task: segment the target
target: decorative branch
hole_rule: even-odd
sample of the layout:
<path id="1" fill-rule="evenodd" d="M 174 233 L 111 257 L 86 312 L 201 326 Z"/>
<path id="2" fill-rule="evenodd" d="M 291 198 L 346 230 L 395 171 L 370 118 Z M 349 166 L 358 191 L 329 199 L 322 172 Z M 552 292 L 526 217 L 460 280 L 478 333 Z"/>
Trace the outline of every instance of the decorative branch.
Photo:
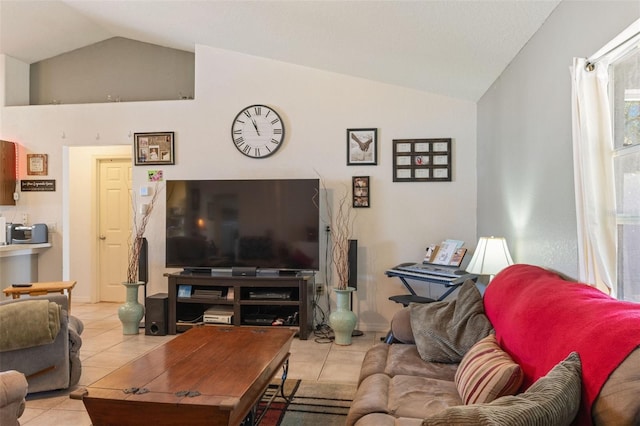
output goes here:
<path id="1" fill-rule="evenodd" d="M 323 180 L 321 179 L 322 186 L 325 192 L 325 200 L 327 204 L 327 213 L 330 225 L 330 234 L 332 246 L 331 251 L 331 261 L 335 268 L 338 280 L 336 288 L 342 290 L 347 289 L 349 278 L 349 261 L 348 257 L 349 243 L 352 234 L 355 217 L 352 207 L 348 189 L 345 187 L 344 193 L 335 201 L 333 212 L 329 203 L 326 188 Z"/>
<path id="2" fill-rule="evenodd" d="M 132 231 L 129 243 L 127 277 L 127 282 L 132 283 L 138 282 L 139 278 L 138 274 L 139 268 L 139 258 L 142 247 L 143 239 L 149 219 L 152 213 L 160 191 L 159 185 L 157 182 L 154 188 L 153 195 L 139 221 L 137 215 L 138 211 L 134 197 L 132 195 L 132 203 L 131 203 L 133 211 L 132 220 Z"/>

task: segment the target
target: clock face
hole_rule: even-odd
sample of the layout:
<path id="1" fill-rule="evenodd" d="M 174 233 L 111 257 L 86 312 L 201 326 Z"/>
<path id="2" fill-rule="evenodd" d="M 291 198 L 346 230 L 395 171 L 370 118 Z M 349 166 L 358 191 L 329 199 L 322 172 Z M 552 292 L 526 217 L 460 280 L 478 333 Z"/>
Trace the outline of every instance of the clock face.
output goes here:
<path id="1" fill-rule="evenodd" d="M 232 124 L 231 134 L 235 147 L 243 154 L 252 158 L 264 158 L 270 156 L 278 150 L 284 140 L 285 132 L 285 128 L 280 116 L 276 111 L 269 107 L 264 105 L 253 105 L 245 108 L 237 114 Z"/>

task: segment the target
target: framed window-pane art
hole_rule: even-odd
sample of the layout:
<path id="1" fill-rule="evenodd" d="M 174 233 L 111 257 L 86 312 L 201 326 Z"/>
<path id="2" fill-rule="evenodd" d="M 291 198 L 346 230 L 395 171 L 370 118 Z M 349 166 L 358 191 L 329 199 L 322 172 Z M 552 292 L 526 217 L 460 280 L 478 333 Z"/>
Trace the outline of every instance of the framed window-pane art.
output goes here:
<path id="1" fill-rule="evenodd" d="M 393 140 L 392 150 L 393 148 L 393 182 L 422 182 L 451 181 L 452 152 L 451 147 L 453 141 L 449 138 L 441 139 L 403 139 Z"/>
<path id="2" fill-rule="evenodd" d="M 174 132 L 159 132 L 155 133 L 134 133 L 134 151 L 135 165 L 171 165 L 175 164 L 174 147 Z"/>

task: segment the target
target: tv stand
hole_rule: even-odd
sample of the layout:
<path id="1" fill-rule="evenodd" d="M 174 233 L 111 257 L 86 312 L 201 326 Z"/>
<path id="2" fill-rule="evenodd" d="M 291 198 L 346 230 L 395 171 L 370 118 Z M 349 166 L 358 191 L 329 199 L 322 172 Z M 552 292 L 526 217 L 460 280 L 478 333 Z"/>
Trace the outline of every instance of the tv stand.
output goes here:
<path id="1" fill-rule="evenodd" d="M 197 272 L 189 273 L 185 271 L 167 275 L 169 300 L 168 313 L 168 334 L 175 334 L 195 326 L 203 324 L 203 313 L 211 307 L 226 307 L 234 313 L 230 323 L 235 326 L 250 325 L 260 325 L 278 327 L 287 327 L 297 329 L 301 340 L 306 340 L 312 331 L 313 323 L 312 303 L 314 295 L 314 277 L 312 273 L 307 274 L 255 276 L 242 276 L 234 275 L 230 272 L 221 272 L 214 270 L 209 275 Z"/>

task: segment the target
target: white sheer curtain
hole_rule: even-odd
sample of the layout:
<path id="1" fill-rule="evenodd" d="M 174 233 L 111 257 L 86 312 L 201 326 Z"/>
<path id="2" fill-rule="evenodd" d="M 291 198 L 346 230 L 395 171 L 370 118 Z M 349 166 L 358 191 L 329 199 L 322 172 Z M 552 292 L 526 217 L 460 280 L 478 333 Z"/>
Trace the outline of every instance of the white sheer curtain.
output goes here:
<path id="1" fill-rule="evenodd" d="M 615 293 L 616 271 L 616 245 L 615 192 L 612 153 L 613 147 L 610 108 L 608 93 L 608 64 L 606 60 L 598 61 L 592 71 L 585 69 L 586 59 L 575 58 L 571 69 L 572 81 L 572 121 L 574 164 L 574 174 L 578 230 L 578 241 L 579 279 L 610 293 Z"/>

